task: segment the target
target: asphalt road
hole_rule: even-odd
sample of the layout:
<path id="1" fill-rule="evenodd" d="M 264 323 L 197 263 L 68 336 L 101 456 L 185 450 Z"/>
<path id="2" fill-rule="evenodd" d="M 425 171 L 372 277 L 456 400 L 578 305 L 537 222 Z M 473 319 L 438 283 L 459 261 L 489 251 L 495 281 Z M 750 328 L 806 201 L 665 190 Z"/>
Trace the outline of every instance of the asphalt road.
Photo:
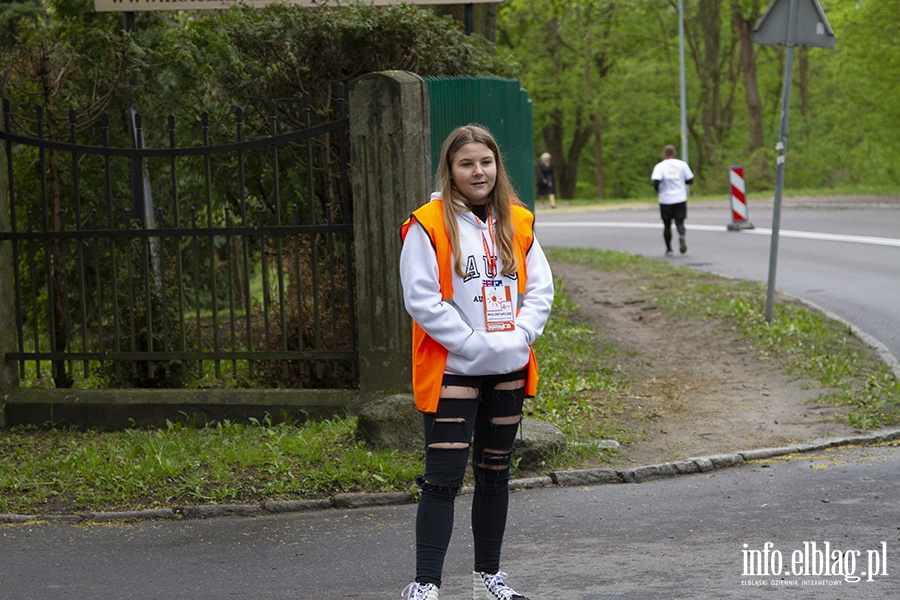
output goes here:
<path id="1" fill-rule="evenodd" d="M 776 273 L 776 289 L 815 304 L 851 323 L 886 346 L 893 356 L 900 358 L 900 238 L 900 199 L 890 198 L 883 202 L 872 202 L 797 200 L 785 198 L 782 210 Z M 676 239 L 674 262 L 693 268 L 747 280 L 768 282 L 771 251 L 772 201 L 755 202 L 747 200 L 753 230 L 729 231 L 726 226 L 731 222 L 729 202 L 689 202 L 687 225 L 688 253 L 678 254 Z M 662 238 L 662 228 L 657 206 L 647 205 L 625 209 L 580 211 L 567 208 L 562 202 L 559 210 L 538 210 L 537 236 L 543 246 L 600 248 L 662 258 L 665 250 Z"/>
<path id="2" fill-rule="evenodd" d="M 831 449 L 787 461 L 779 460 L 642 483 L 526 490 L 513 493 L 502 568 L 511 574 L 510 583 L 534 600 L 669 599 L 743 599 L 785 597 L 824 600 L 881 600 L 900 597 L 900 447 Z M 7 600 L 221 600 L 230 598 L 326 600 L 337 599 L 380 600 L 397 597 L 413 576 L 413 504 L 366 509 L 332 510 L 266 517 L 103 524 L 32 523 L 0 526 L 0 598 Z M 456 530 L 446 565 L 441 600 L 470 599 L 471 539 L 468 529 L 468 496 L 457 501 Z"/>

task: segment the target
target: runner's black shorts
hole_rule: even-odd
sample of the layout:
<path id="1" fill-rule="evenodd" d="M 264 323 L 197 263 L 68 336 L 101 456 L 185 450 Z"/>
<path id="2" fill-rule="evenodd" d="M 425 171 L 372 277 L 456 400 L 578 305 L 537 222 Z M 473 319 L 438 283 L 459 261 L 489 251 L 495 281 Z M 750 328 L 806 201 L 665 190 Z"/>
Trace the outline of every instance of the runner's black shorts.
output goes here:
<path id="1" fill-rule="evenodd" d="M 662 220 L 685 220 L 687 216 L 687 202 L 680 202 L 682 203 L 670 204 L 660 204 L 660 212 Z"/>

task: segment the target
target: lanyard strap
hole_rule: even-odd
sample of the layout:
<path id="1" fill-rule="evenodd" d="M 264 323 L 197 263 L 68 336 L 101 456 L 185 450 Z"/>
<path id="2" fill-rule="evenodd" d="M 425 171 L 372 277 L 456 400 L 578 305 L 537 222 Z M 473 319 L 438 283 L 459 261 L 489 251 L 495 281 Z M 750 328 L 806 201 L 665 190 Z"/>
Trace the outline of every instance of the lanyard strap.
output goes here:
<path id="1" fill-rule="evenodd" d="M 481 233 L 482 239 L 489 270 L 488 276 L 492 278 L 496 277 L 497 273 L 497 258 L 495 254 L 495 247 L 496 249 L 493 222 L 493 218 L 490 213 L 487 218 L 487 226 L 491 242 L 490 248 L 482 230 Z"/>

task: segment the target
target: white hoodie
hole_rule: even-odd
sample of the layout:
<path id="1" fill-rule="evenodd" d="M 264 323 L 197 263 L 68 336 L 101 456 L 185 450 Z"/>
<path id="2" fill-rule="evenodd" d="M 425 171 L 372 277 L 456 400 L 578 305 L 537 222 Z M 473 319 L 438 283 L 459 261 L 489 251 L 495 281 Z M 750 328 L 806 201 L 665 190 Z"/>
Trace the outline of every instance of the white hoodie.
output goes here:
<path id="1" fill-rule="evenodd" d="M 407 234 L 401 251 L 400 270 L 405 306 L 408 312 L 427 334 L 449 351 L 445 372 L 460 375 L 488 375 L 509 373 L 526 368 L 530 354 L 529 347 L 541 334 L 550 313 L 554 293 L 552 276 L 548 262 L 536 238 L 526 255 L 527 280 L 524 298 L 519 298 L 516 276 L 501 276 L 502 260 L 497 256 L 497 277 L 488 278 L 485 242 L 495 255 L 487 225 L 470 212 L 457 213 L 461 256 L 471 274 L 464 279 L 453 272 L 453 301 L 448 303 L 442 299 L 436 253 L 427 233 L 422 226 L 414 222 Z M 486 327 L 482 285 L 486 279 L 510 287 L 513 307 L 522 306 L 515 318 L 515 329 L 510 331 L 487 332 Z"/>

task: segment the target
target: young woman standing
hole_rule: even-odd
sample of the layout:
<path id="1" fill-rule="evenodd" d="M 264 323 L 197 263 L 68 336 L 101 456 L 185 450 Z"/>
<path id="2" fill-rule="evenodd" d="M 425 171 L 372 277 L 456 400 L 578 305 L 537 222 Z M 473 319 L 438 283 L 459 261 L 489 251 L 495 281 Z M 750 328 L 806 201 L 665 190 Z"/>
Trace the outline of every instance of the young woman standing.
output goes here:
<path id="1" fill-rule="evenodd" d="M 499 567 L 509 503 L 510 466 L 525 397 L 535 395 L 538 369 L 531 345 L 539 337 L 550 314 L 554 291 L 551 270 L 533 231 L 534 217 L 518 200 L 504 168 L 498 144 L 487 130 L 471 125 L 455 129 L 444 142 L 438 172 L 440 192 L 411 215 L 400 230 L 404 239 L 400 267 L 405 306 L 413 319 L 413 386 L 416 403 L 423 416 L 425 431 L 425 474 L 417 478 L 420 494 L 416 520 L 416 578 L 401 594 L 410 600 L 438 600 L 444 562 L 452 532 L 455 497 L 462 486 L 471 449 L 475 486 L 470 517 L 474 539 L 473 595 L 474 600 L 528 600 L 505 583 L 507 576 Z"/>

